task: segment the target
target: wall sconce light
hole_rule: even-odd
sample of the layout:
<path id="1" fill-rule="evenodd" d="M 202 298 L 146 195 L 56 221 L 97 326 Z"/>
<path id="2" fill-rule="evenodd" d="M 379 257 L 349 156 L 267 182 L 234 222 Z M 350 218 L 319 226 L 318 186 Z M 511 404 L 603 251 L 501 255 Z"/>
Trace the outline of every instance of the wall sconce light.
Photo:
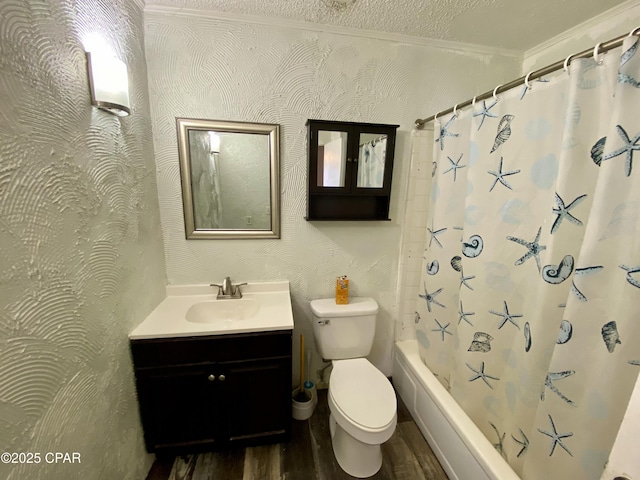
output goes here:
<path id="1" fill-rule="evenodd" d="M 220 142 L 221 140 L 219 135 L 212 131 L 209 131 L 210 152 L 213 153 L 218 154 L 220 151 Z"/>
<path id="2" fill-rule="evenodd" d="M 118 116 L 128 116 L 131 112 L 129 96 L 127 67 L 125 63 L 115 57 L 105 54 L 86 52 L 90 85 L 92 104 L 97 107 Z"/>

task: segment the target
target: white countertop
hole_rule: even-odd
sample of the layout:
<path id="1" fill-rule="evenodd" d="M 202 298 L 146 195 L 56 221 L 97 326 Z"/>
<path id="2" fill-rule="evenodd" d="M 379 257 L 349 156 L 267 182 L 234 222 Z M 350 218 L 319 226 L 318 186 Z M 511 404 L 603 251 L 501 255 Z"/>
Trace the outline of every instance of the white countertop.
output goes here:
<path id="1" fill-rule="evenodd" d="M 144 321 L 129 334 L 131 340 L 143 339 L 232 334 L 284 330 L 292 330 L 294 326 L 288 281 L 271 282 L 251 283 L 240 288 L 245 299 L 254 299 L 260 303 L 260 310 L 255 316 L 241 320 L 217 320 L 211 323 L 193 323 L 186 320 L 186 313 L 192 305 L 203 302 L 235 302 L 235 299 L 216 300 L 217 288 L 206 285 L 189 285 L 167 286 L 167 296 L 149 315 Z"/>

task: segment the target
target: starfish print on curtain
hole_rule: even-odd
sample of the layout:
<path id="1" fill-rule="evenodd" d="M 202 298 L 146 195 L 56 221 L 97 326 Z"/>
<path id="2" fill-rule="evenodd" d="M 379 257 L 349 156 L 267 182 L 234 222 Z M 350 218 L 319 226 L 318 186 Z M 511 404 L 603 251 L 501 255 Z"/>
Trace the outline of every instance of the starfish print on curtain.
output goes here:
<path id="1" fill-rule="evenodd" d="M 573 436 L 573 432 L 563 433 L 558 433 L 554 422 L 551 416 L 552 415 L 548 415 L 551 426 L 551 432 L 544 430 L 538 429 L 539 432 L 551 438 L 552 442 L 550 449 L 549 456 L 552 456 L 554 452 L 556 446 L 560 445 L 559 446 L 566 451 L 569 455 L 574 456 L 567 447 L 562 440 Z"/>
<path id="2" fill-rule="evenodd" d="M 466 167 L 466 165 L 459 165 L 460 162 L 462 158 L 463 154 L 460 154 L 459 158 L 455 161 L 449 157 L 447 157 L 451 165 L 451 167 L 447 170 L 442 173 L 445 174 L 451 171 L 453 172 L 453 180 L 455 183 L 456 179 L 456 174 L 457 170 Z"/>
<path id="3" fill-rule="evenodd" d="M 473 114 L 474 117 L 481 116 L 480 122 L 478 126 L 478 132 L 482 126 L 484 122 L 485 118 L 489 117 L 492 118 L 497 118 L 497 116 L 489 111 L 498 103 L 495 100 L 491 105 L 487 106 L 486 100 L 482 100 L 482 110 Z"/>
<path id="4" fill-rule="evenodd" d="M 492 376 L 488 374 L 484 371 L 485 367 L 485 362 L 480 362 L 480 368 L 476 369 L 467 363 L 466 366 L 476 374 L 470 378 L 468 382 L 473 382 L 476 380 L 481 379 L 489 388 L 493 390 L 493 387 L 488 380 L 489 379 L 499 381 L 497 380 L 501 380 L 497 377 Z"/>
<path id="5" fill-rule="evenodd" d="M 494 188 L 498 182 L 499 182 L 510 190 L 513 189 L 510 183 L 503 177 L 520 173 L 521 171 L 520 169 L 503 172 L 502 170 L 503 164 L 503 157 L 501 157 L 499 163 L 497 172 L 493 170 L 489 170 L 486 172 L 496 177 L 489 191 L 493 191 Z"/>
<path id="6" fill-rule="evenodd" d="M 586 194 L 581 195 L 573 200 L 569 205 L 565 205 L 564 200 L 556 192 L 556 208 L 553 208 L 553 213 L 558 215 L 551 228 L 551 234 L 555 233 L 564 219 L 576 225 L 581 226 L 583 225 L 582 221 L 572 215 L 569 211 L 581 203 L 587 196 Z"/>
<path id="7" fill-rule="evenodd" d="M 439 136 L 436 142 L 439 142 L 441 150 L 444 150 L 444 141 L 445 137 L 459 137 L 459 133 L 452 133 L 448 131 L 451 125 L 456 118 L 455 116 L 452 116 L 448 122 L 443 126 L 441 126 Z"/>
<path id="8" fill-rule="evenodd" d="M 510 236 L 507 237 L 508 240 L 512 241 L 524 246 L 528 248 L 528 252 L 516 261 L 513 265 L 521 265 L 528 259 L 533 257 L 535 261 L 539 272 L 541 269 L 539 254 L 543 251 L 548 247 L 539 244 L 541 233 L 541 226 L 538 231 L 534 240 L 530 242 L 522 239 Z"/>
<path id="9" fill-rule="evenodd" d="M 625 160 L 625 174 L 627 177 L 631 175 L 632 167 L 633 153 L 640 150 L 640 133 L 631 139 L 630 138 L 625 130 L 618 124 L 615 128 L 625 144 L 624 146 L 610 153 L 606 154 L 602 157 L 602 161 L 606 161 L 626 153 Z"/>

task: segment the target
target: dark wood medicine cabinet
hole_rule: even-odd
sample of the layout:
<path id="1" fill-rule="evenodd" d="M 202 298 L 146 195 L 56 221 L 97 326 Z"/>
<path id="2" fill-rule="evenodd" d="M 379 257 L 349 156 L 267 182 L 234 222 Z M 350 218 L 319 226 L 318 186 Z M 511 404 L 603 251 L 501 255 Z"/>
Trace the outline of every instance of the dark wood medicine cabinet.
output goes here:
<path id="1" fill-rule="evenodd" d="M 330 121 L 309 119 L 307 123 L 308 131 L 308 160 L 307 213 L 306 220 L 389 220 L 389 208 L 396 133 L 398 125 Z"/>

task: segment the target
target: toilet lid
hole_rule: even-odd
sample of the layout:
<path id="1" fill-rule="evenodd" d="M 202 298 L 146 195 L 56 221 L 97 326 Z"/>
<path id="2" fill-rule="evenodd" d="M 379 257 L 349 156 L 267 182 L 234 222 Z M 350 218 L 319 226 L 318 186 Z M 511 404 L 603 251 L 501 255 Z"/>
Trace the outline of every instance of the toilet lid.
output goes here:
<path id="1" fill-rule="evenodd" d="M 387 378 L 367 360 L 363 358 L 339 360 L 333 361 L 333 369 L 331 373 L 329 392 L 338 408 L 354 423 L 370 429 L 377 429 L 386 427 L 393 419 L 397 408 L 396 397 L 393 388 Z"/>
<path id="2" fill-rule="evenodd" d="M 367 315 L 375 315 L 378 311 L 378 304 L 374 299 L 367 297 L 349 297 L 349 304 L 336 304 L 335 298 L 321 299 L 312 300 L 309 304 L 314 315 L 320 318 L 330 318 L 345 317 Z"/>

